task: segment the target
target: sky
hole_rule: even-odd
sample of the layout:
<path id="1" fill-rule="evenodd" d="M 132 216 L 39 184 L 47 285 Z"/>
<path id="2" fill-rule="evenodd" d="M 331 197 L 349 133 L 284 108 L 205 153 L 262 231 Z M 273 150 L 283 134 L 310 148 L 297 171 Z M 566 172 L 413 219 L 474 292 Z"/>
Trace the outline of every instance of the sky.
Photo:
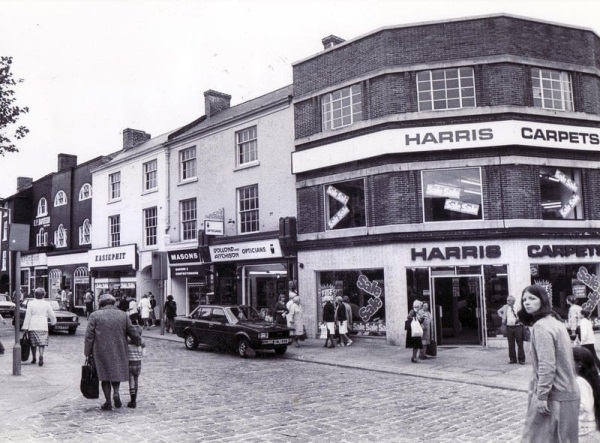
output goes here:
<path id="1" fill-rule="evenodd" d="M 143 130 L 155 137 L 189 123 L 204 114 L 204 91 L 211 89 L 230 94 L 232 106 L 293 83 L 292 64 L 323 50 L 321 39 L 332 34 L 349 40 L 386 26 L 504 13 L 587 28 L 600 34 L 600 3 L 595 0 L 446 0 L 186 0 L 73 0 L 0 0 L 0 55 L 13 57 L 12 73 L 25 81 L 16 87 L 16 104 L 31 109 L 17 121 L 31 130 L 23 140 L 15 140 L 19 152 L 0 155 L 0 198 L 15 194 L 17 177 L 30 177 L 36 180 L 56 170 L 58 153 L 75 154 L 79 163 L 122 149 L 122 129 L 129 128 Z"/>

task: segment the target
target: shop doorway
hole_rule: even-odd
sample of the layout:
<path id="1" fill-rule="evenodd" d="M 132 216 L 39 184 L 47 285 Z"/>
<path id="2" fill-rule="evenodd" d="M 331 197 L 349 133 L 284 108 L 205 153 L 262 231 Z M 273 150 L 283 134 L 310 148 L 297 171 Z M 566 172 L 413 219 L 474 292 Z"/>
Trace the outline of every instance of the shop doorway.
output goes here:
<path id="1" fill-rule="evenodd" d="M 483 318 L 481 314 L 483 305 L 481 276 L 445 276 L 433 277 L 432 309 L 434 320 L 434 334 L 439 345 L 485 345 Z"/>

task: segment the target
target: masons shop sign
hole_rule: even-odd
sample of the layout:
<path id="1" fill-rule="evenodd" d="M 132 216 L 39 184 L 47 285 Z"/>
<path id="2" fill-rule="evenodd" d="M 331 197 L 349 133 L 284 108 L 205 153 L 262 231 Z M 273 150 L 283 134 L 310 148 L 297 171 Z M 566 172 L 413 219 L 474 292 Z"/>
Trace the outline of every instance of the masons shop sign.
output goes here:
<path id="1" fill-rule="evenodd" d="M 272 240 L 253 241 L 240 243 L 209 246 L 210 254 L 212 262 L 265 259 L 283 257 L 278 239 L 270 239 Z"/>
<path id="2" fill-rule="evenodd" d="M 505 121 L 399 129 L 390 129 L 360 136 L 326 145 L 294 152 L 292 154 L 292 172 L 295 174 L 348 162 L 390 154 L 456 149 L 463 149 L 515 145 L 562 149 L 570 149 L 594 151 L 600 147 L 600 128 L 571 126 L 509 120 Z"/>
<path id="3" fill-rule="evenodd" d="M 102 268 L 126 266 L 136 269 L 136 245 L 124 245 L 126 246 L 113 247 L 109 248 L 95 249 L 88 251 L 88 263 L 90 268 Z"/>
<path id="4" fill-rule="evenodd" d="M 167 251 L 168 258 L 171 265 L 176 264 L 198 263 L 202 262 L 201 261 L 200 255 L 197 249 L 186 249 L 180 250 Z"/>

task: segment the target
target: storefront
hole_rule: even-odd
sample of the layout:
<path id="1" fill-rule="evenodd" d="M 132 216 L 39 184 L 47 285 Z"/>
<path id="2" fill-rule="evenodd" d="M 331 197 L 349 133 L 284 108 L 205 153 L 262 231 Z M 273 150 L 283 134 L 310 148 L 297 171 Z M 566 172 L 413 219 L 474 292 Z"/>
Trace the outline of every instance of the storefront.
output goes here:
<path id="1" fill-rule="evenodd" d="M 88 252 L 88 259 L 90 271 L 92 277 L 92 288 L 95 298 L 96 307 L 99 296 L 105 293 L 109 293 L 117 298 L 128 297 L 130 296 L 136 298 L 137 292 L 137 286 L 136 271 L 138 267 L 137 249 L 135 244 L 109 248 L 93 249 Z"/>
<path id="2" fill-rule="evenodd" d="M 84 312 L 83 296 L 86 290 L 89 286 L 88 257 L 88 252 L 69 254 L 57 255 L 48 255 L 47 259 L 49 288 L 48 295 L 51 298 L 63 299 L 70 311 L 77 312 Z"/>
<path id="3" fill-rule="evenodd" d="M 185 313 L 189 313 L 199 305 L 212 303 L 214 294 L 212 289 L 213 285 L 212 272 L 207 268 L 211 267 L 203 264 L 197 247 L 192 249 L 182 249 L 167 251 L 169 266 L 169 277 L 171 281 L 171 294 L 180 309 L 180 313 L 182 313 L 184 307 Z"/>
<path id="4" fill-rule="evenodd" d="M 44 288 L 48 294 L 50 294 L 48 268 L 48 256 L 44 253 L 39 253 L 35 254 L 31 254 L 21 255 L 21 285 L 22 291 L 25 296 L 29 295 L 33 296 L 33 290 L 39 287 Z"/>
<path id="5" fill-rule="evenodd" d="M 496 311 L 505 304 L 508 294 L 516 296 L 519 305 L 521 291 L 530 284 L 543 284 L 551 294 L 554 308 L 565 316 L 567 311 L 566 297 L 572 294 L 584 299 L 593 291 L 576 277 L 582 267 L 590 274 L 598 275 L 600 260 L 600 244 L 578 241 L 554 241 L 550 244 L 532 240 L 512 240 L 508 241 L 483 241 L 475 243 L 457 243 L 453 242 L 375 246 L 329 250 L 299 252 L 300 288 L 305 305 L 305 322 L 309 333 L 315 334 L 322 319 L 323 295 L 348 295 L 353 306 L 353 324 L 356 337 L 385 338 L 389 344 L 402 345 L 404 341 L 404 322 L 414 300 L 418 299 L 429 304 L 432 315 L 432 337 L 441 345 L 505 346 L 506 340 L 499 334 L 500 318 Z"/>

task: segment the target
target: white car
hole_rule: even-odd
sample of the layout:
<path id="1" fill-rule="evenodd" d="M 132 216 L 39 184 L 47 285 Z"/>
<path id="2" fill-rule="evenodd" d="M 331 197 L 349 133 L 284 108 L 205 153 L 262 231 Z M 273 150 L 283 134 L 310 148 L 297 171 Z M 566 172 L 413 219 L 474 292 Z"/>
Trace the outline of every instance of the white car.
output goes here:
<path id="1" fill-rule="evenodd" d="M 0 314 L 4 317 L 12 317 L 14 316 L 15 308 L 15 303 L 13 303 L 10 299 L 8 295 L 4 294 L 0 294 Z"/>

